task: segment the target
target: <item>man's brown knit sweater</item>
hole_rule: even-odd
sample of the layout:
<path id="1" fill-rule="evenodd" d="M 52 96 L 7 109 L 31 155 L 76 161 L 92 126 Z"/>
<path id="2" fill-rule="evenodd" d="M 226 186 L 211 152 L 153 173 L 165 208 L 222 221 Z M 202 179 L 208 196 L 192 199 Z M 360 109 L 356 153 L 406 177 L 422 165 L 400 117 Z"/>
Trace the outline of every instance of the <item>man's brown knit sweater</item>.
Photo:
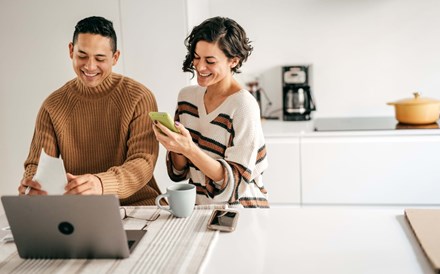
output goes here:
<path id="1" fill-rule="evenodd" d="M 131 79 L 118 74 L 113 73 L 101 84 L 94 88 L 88 88 L 77 78 L 70 81 L 50 95 L 44 102 L 38 114 L 34 133 L 28 157 L 25 163 L 24 178 L 32 178 L 36 171 L 40 153 L 43 147 L 47 154 L 56 157 L 61 156 L 64 161 L 66 171 L 74 175 L 80 175 L 88 173 L 94 174 L 101 179 L 103 187 L 103 194 L 116 194 L 119 198 L 122 205 L 154 205 L 154 200 L 160 192 L 153 176 L 153 172 L 158 154 L 158 143 L 155 138 L 152 128 L 152 123 L 148 115 L 149 111 L 157 111 L 157 105 L 154 96 L 146 87 Z"/>

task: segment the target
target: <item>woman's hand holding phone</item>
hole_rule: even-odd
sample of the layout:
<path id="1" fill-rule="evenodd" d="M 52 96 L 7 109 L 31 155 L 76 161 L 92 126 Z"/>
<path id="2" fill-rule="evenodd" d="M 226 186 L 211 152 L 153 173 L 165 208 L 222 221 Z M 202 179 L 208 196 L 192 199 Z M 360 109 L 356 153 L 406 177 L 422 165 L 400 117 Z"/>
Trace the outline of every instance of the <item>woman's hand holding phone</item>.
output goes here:
<path id="1" fill-rule="evenodd" d="M 179 129 L 177 129 L 172 118 L 171 117 L 169 113 L 165 112 L 150 112 L 149 114 L 150 118 L 154 121 L 157 121 L 166 127 L 170 130 L 177 133 L 180 133 Z"/>
<path id="2" fill-rule="evenodd" d="M 191 134 L 183 125 L 177 122 L 174 122 L 169 114 L 156 114 L 150 113 L 150 117 L 156 122 L 153 128 L 156 138 L 164 147 L 167 151 L 172 152 L 171 157 L 173 158 L 173 162 L 176 169 L 181 170 L 187 165 L 189 159 L 193 157 L 198 153 L 200 153 L 200 149 L 198 149 L 197 145 L 193 142 Z"/>
<path id="3" fill-rule="evenodd" d="M 187 166 L 189 161 L 200 169 L 207 177 L 211 178 L 215 181 L 218 181 L 222 179 L 224 175 L 224 169 L 220 163 L 201 150 L 196 143 L 194 143 L 191 133 L 181 124 L 172 120 L 170 115 L 164 114 L 156 114 L 150 113 L 150 117 L 155 121 L 156 121 L 153 127 L 154 133 L 158 142 L 169 152 L 175 168 L 178 170 L 182 170 Z M 175 133 L 176 131 L 180 133 Z"/>
<path id="4" fill-rule="evenodd" d="M 160 112 L 151 112 L 149 114 L 153 121 L 157 121 L 154 126 L 154 130 L 157 140 L 169 151 L 174 152 L 178 154 L 184 154 L 190 150 L 193 144 L 191 135 L 188 130 L 185 129 L 183 125 L 176 126 L 174 121 L 173 121 L 168 113 Z"/>

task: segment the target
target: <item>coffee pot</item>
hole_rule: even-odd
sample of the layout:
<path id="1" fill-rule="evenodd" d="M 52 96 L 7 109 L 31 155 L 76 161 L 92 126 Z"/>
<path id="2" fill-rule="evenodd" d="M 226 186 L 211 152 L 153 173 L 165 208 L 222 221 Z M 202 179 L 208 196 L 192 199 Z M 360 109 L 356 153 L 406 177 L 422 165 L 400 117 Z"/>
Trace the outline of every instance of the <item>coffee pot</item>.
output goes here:
<path id="1" fill-rule="evenodd" d="M 312 119 L 310 115 L 312 111 L 316 110 L 315 104 L 311 95 L 309 86 L 287 86 L 284 90 L 284 101 L 283 114 L 284 120 L 291 121 L 295 121 L 308 120 Z"/>
<path id="2" fill-rule="evenodd" d="M 316 108 L 309 83 L 309 66 L 290 66 L 288 67 L 283 67 L 283 120 L 288 121 L 299 121 L 310 120 L 312 111 L 316 110 Z"/>

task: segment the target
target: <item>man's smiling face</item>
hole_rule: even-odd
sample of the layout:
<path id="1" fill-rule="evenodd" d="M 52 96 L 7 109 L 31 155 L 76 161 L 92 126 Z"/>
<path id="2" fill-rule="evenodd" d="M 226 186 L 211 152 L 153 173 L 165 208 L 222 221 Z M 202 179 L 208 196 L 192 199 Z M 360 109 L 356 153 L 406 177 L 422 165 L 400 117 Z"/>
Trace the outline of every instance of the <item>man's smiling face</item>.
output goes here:
<path id="1" fill-rule="evenodd" d="M 111 39 L 97 34 L 80 33 L 74 46 L 73 42 L 69 44 L 70 57 L 72 60 L 74 70 L 78 77 L 86 87 L 95 87 L 101 84 L 112 72 L 112 67 L 117 63 L 119 56 L 119 51 L 113 53 L 111 45 Z"/>

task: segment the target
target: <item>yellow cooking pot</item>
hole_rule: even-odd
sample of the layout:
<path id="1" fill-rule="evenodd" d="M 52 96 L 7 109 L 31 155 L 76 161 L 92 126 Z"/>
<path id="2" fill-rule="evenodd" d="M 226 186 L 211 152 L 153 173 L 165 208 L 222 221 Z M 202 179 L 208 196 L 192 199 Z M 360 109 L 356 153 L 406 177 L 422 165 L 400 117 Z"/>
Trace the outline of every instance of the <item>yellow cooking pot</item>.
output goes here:
<path id="1" fill-rule="evenodd" d="M 395 106 L 395 112 L 396 118 L 400 123 L 409 124 L 419 125 L 435 123 L 439 119 L 440 111 L 440 101 L 438 100 L 426 98 L 421 98 L 419 92 L 413 92 L 414 98 L 409 98 L 400 100 L 395 102 L 390 102 L 386 104 Z"/>

